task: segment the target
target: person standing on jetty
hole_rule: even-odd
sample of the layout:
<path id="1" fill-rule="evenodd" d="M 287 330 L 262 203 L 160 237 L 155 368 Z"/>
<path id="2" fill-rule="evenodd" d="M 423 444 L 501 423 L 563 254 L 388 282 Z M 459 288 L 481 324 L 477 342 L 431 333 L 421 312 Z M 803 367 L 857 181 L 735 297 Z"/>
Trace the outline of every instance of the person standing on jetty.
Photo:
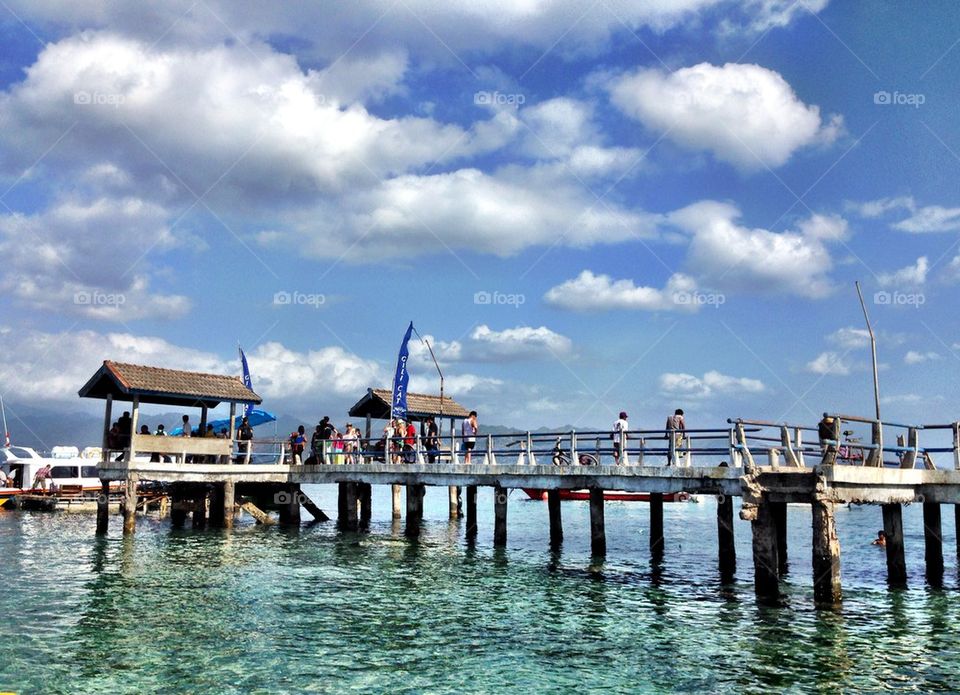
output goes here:
<path id="1" fill-rule="evenodd" d="M 675 465 L 675 453 L 682 445 L 685 433 L 685 424 L 684 411 L 681 409 L 676 409 L 673 415 L 667 416 L 665 427 L 667 431 L 667 437 L 670 438 L 673 444 L 672 448 L 668 445 L 668 458 L 667 465 Z"/>
<path id="2" fill-rule="evenodd" d="M 476 441 L 476 437 L 478 433 L 477 411 L 471 411 L 467 419 L 462 422 L 462 431 L 463 449 L 465 456 L 464 461 L 467 465 L 471 463 L 471 454 L 475 446 Z"/>
<path id="3" fill-rule="evenodd" d="M 421 435 L 423 443 L 428 453 L 428 463 L 435 463 L 437 459 L 437 452 L 439 448 L 439 432 L 438 427 L 433 416 L 428 416 L 426 420 L 421 423 Z"/>
<path id="4" fill-rule="evenodd" d="M 248 418 L 243 416 L 238 431 L 238 464 L 242 455 L 244 463 L 248 463 L 250 458 L 252 443 L 254 436 L 252 427 L 249 423 Z"/>
<path id="5" fill-rule="evenodd" d="M 626 440 L 628 429 L 628 414 L 622 410 L 619 414 L 618 420 L 614 423 L 611 435 L 613 442 L 614 457 L 615 465 L 621 465 L 622 447 Z"/>

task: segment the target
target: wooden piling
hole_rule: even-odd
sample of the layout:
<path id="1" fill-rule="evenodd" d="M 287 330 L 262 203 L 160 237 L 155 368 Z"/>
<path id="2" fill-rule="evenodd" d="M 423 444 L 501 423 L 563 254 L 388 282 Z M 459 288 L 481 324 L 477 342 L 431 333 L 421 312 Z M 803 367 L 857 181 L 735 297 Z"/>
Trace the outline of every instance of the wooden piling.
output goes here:
<path id="1" fill-rule="evenodd" d="M 279 508 L 279 521 L 282 526 L 298 527 L 301 521 L 300 508 L 300 485 L 293 483 L 281 485 L 276 497 Z"/>
<path id="2" fill-rule="evenodd" d="M 125 487 L 123 512 L 124 516 L 123 530 L 124 534 L 131 534 L 135 532 L 137 497 L 137 479 L 132 476 L 127 478 Z"/>
<path id="3" fill-rule="evenodd" d="M 468 538 L 474 538 L 477 533 L 477 486 L 467 486 L 466 491 L 466 534 Z"/>
<path id="4" fill-rule="evenodd" d="M 494 538 L 494 547 L 502 547 L 506 546 L 507 540 L 507 508 L 508 494 L 507 490 L 498 485 L 494 486 L 494 511 L 495 515 Z"/>
<path id="5" fill-rule="evenodd" d="M 449 519 L 458 519 L 461 517 L 460 498 L 460 490 L 459 486 L 449 486 L 448 491 L 448 499 Z"/>
<path id="6" fill-rule="evenodd" d="M 361 524 L 368 524 L 372 517 L 372 485 L 368 483 L 359 483 L 360 520 Z"/>
<path id="7" fill-rule="evenodd" d="M 733 521 L 733 498 L 728 495 L 719 495 L 717 509 L 718 547 L 719 565 L 722 581 L 727 582 L 732 580 L 736 567 L 736 558 L 735 539 Z"/>
<path id="8" fill-rule="evenodd" d="M 407 536 L 416 537 L 419 535 L 423 514 L 423 499 L 425 492 L 425 486 L 421 484 L 407 485 L 406 496 L 406 527 L 405 532 Z"/>
<path id="9" fill-rule="evenodd" d="M 173 528 L 183 528 L 187 515 L 187 508 L 184 491 L 180 482 L 173 485 L 171 492 L 171 499 L 170 512 L 171 524 Z"/>
<path id="10" fill-rule="evenodd" d="M 400 519 L 402 516 L 402 506 L 401 499 L 402 485 L 392 485 L 392 519 Z"/>
<path id="11" fill-rule="evenodd" d="M 101 490 L 97 500 L 97 518 L 96 533 L 99 535 L 107 535 L 109 526 L 109 501 L 110 489 L 109 482 L 103 481 L 101 484 Z"/>
<path id="12" fill-rule="evenodd" d="M 192 529 L 202 530 L 206 528 L 207 504 L 207 495 L 205 489 L 199 489 L 194 491 L 192 511 Z"/>
<path id="13" fill-rule="evenodd" d="M 954 505 L 955 517 L 955 531 L 957 551 L 958 563 L 960 565 L 960 505 Z"/>
<path id="14" fill-rule="evenodd" d="M 591 547 L 592 555 L 599 557 L 606 554 L 605 524 L 604 521 L 604 492 L 602 489 L 590 488 L 590 495 L 591 540 Z"/>
<path id="15" fill-rule="evenodd" d="M 902 518 L 902 507 L 899 503 L 882 505 L 883 525 L 886 542 L 885 550 L 886 556 L 888 584 L 892 587 L 905 587 L 907 583 Z"/>
<path id="16" fill-rule="evenodd" d="M 225 510 L 223 502 L 224 492 L 224 483 L 214 483 L 209 493 L 210 499 L 210 503 L 208 523 L 211 528 L 223 528 L 225 520 Z"/>
<path id="17" fill-rule="evenodd" d="M 345 522 L 347 514 L 347 486 L 351 484 L 342 482 L 338 484 L 338 508 L 337 517 L 338 521 L 341 525 Z"/>
<path id="18" fill-rule="evenodd" d="M 778 563 L 778 573 L 781 577 L 788 573 L 787 532 L 788 528 L 787 519 L 787 506 L 786 502 L 770 502 L 770 509 L 776 528 L 777 549 Z"/>
<path id="19" fill-rule="evenodd" d="M 944 572 L 944 564 L 942 548 L 942 536 L 941 509 L 939 503 L 923 502 L 923 513 L 925 548 L 926 574 L 928 583 L 936 587 L 941 586 Z"/>
<path id="20" fill-rule="evenodd" d="M 560 494 L 560 490 L 549 490 L 547 494 L 548 500 L 549 519 L 550 529 L 550 546 L 555 548 L 561 544 L 563 540 L 563 535 Z"/>
<path id="21" fill-rule="evenodd" d="M 225 481 L 223 485 L 223 518 L 224 528 L 232 528 L 234 523 L 235 513 L 235 481 Z"/>
<path id="22" fill-rule="evenodd" d="M 767 603 L 779 601 L 779 586 L 776 531 L 775 523 L 767 499 L 761 499 L 756 510 L 756 516 L 751 522 L 754 571 L 755 593 L 759 601 Z"/>
<path id="23" fill-rule="evenodd" d="M 840 547 L 836 532 L 834 513 L 834 503 L 818 499 L 812 501 L 813 561 L 814 596 L 817 603 L 823 605 L 838 605 L 842 598 L 840 559 Z"/>
<path id="24" fill-rule="evenodd" d="M 343 483 L 344 497 L 343 507 L 344 505 L 343 515 L 340 520 L 341 529 L 348 531 L 356 531 L 358 527 L 358 501 L 357 494 L 358 492 L 356 483 Z"/>
<path id="25" fill-rule="evenodd" d="M 651 493 L 649 505 L 650 521 L 650 547 L 651 553 L 654 559 L 658 559 L 662 558 L 664 547 L 663 524 L 663 493 Z"/>

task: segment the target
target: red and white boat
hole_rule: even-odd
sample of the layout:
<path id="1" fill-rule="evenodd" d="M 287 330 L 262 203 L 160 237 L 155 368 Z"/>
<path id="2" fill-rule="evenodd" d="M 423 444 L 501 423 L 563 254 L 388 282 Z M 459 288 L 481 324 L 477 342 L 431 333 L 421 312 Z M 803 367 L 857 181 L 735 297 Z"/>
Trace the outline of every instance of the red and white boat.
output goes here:
<path id="1" fill-rule="evenodd" d="M 14 502 L 14 498 L 50 496 L 58 498 L 58 491 L 69 491 L 72 501 L 79 502 L 84 498 L 95 499 L 102 489 L 98 473 L 97 458 L 81 458 L 75 447 L 55 447 L 53 457 L 43 457 L 30 447 L 16 446 L 0 446 L 0 468 L 7 480 L 7 484 L 0 487 L 0 507 Z M 50 473 L 48 490 L 33 487 L 37 472 L 48 465 Z M 123 484 L 115 483 L 111 485 L 111 493 L 119 492 Z"/>
<path id="2" fill-rule="evenodd" d="M 643 502 L 650 502 L 650 493 L 642 492 L 629 492 L 604 490 L 604 501 Z M 561 501 L 589 501 L 591 492 L 587 489 L 573 490 L 559 489 Z M 684 492 L 667 493 L 663 494 L 663 502 L 693 502 L 697 501 L 694 495 Z M 547 501 L 547 490 L 523 488 L 523 490 L 531 500 Z"/>

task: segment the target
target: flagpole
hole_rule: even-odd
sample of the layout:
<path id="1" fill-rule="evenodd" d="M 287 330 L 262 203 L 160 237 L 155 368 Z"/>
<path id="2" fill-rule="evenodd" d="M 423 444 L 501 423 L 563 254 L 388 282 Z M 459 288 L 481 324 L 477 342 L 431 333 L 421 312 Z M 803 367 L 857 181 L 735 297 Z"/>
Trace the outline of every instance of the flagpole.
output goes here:
<path id="1" fill-rule="evenodd" d="M 9 433 L 7 428 L 7 424 L 5 416 L 5 409 L 3 403 L 3 398 L 1 393 L 0 395 L 0 415 L 2 415 L 2 420 L 4 435 L 4 446 L 9 448 L 10 444 Z"/>

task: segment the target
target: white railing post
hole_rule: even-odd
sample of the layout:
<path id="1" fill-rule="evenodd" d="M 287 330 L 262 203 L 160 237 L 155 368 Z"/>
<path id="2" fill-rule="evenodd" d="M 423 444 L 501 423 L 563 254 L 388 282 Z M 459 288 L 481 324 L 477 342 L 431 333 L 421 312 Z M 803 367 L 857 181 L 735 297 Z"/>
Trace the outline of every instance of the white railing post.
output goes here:
<path id="1" fill-rule="evenodd" d="M 451 444 L 451 463 L 454 465 L 459 465 L 460 463 L 458 452 L 456 437 L 455 428 L 451 427 L 451 432 L 450 436 Z"/>
<path id="2" fill-rule="evenodd" d="M 571 430 L 570 437 L 570 449 L 571 465 L 579 465 L 579 460 L 577 452 L 577 440 L 575 430 Z"/>
<path id="3" fill-rule="evenodd" d="M 668 460 L 667 465 L 674 465 L 676 462 L 676 445 L 675 430 L 671 428 L 667 430 L 668 444 Z"/>
<path id="4" fill-rule="evenodd" d="M 527 431 L 526 435 L 527 443 L 527 460 L 529 465 L 536 465 L 536 461 L 532 437 L 530 431 Z"/>
<path id="5" fill-rule="evenodd" d="M 415 444 L 416 464 L 424 464 L 425 462 L 423 452 L 422 442 L 421 435 L 417 432 L 415 439 Z"/>
<path id="6" fill-rule="evenodd" d="M 492 434 L 488 434 L 486 438 L 486 446 L 485 461 L 486 465 L 496 465 L 496 461 L 495 456 L 493 449 L 493 438 Z"/>
<path id="7" fill-rule="evenodd" d="M 627 432 L 621 429 L 618 433 L 619 439 L 620 457 L 619 464 L 626 466 L 630 465 L 630 462 L 628 448 L 628 437 Z"/>
<path id="8" fill-rule="evenodd" d="M 797 458 L 800 468 L 806 468 L 803 447 L 803 436 L 801 427 L 796 427 L 794 431 L 794 445 Z"/>
<path id="9" fill-rule="evenodd" d="M 768 465 L 773 468 L 779 468 L 780 462 L 780 450 L 774 447 L 768 448 Z"/>
<path id="10" fill-rule="evenodd" d="M 960 470 L 960 422 L 955 422 L 953 426 L 953 448 L 955 469 Z"/>

